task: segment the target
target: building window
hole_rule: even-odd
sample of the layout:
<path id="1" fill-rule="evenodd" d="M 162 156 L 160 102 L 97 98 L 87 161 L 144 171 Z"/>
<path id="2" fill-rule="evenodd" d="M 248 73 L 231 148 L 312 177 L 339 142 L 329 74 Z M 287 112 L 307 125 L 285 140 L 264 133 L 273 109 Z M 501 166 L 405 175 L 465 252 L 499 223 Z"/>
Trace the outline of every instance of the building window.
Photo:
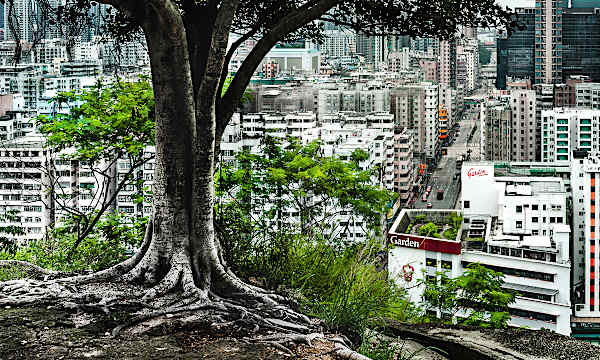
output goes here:
<path id="1" fill-rule="evenodd" d="M 432 258 L 426 258 L 426 266 L 435 267 L 437 266 L 437 260 Z"/>
<path id="2" fill-rule="evenodd" d="M 562 217 L 557 217 L 556 220 L 557 223 L 562 223 L 563 221 Z"/>
<path id="3" fill-rule="evenodd" d="M 522 227 L 522 221 L 516 221 L 516 227 L 517 229 L 521 229 Z"/>
<path id="4" fill-rule="evenodd" d="M 532 204 L 532 210 L 536 211 L 537 209 L 538 211 L 538 205 L 536 204 Z"/>
<path id="5" fill-rule="evenodd" d="M 516 206 L 516 212 L 518 213 L 522 213 L 522 206 Z"/>
<path id="6" fill-rule="evenodd" d="M 470 208 L 470 201 L 465 200 L 464 203 L 464 208 Z"/>
<path id="7" fill-rule="evenodd" d="M 532 223 L 538 223 L 538 217 L 532 217 Z"/>
<path id="8" fill-rule="evenodd" d="M 446 269 L 451 270 L 452 268 L 452 263 L 451 261 L 443 260 L 442 259 L 441 264 L 442 269 Z"/>
<path id="9" fill-rule="evenodd" d="M 555 217 L 550 217 L 550 223 L 555 223 Z"/>

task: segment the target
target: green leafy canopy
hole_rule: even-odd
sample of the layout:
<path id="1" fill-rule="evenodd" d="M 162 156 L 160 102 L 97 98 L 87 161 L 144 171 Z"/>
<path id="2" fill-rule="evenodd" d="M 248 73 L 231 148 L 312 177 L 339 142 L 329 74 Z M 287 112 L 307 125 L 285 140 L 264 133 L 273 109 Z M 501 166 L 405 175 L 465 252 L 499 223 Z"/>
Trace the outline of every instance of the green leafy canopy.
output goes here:
<path id="1" fill-rule="evenodd" d="M 368 155 L 363 150 L 356 150 L 347 161 L 332 157 L 322 156 L 321 142 L 315 141 L 303 146 L 298 139 L 288 138 L 284 149 L 282 140 L 267 136 L 264 141 L 261 154 L 254 154 L 247 152 L 240 153 L 237 159 L 239 166 L 222 168 L 217 174 L 216 187 L 218 197 L 233 198 L 237 207 L 250 214 L 256 211 L 263 213 L 271 220 L 282 217 L 281 213 L 291 208 L 297 209 L 301 220 L 301 226 L 304 232 L 313 227 L 325 227 L 331 230 L 337 225 L 329 223 L 341 209 L 349 211 L 350 215 L 363 217 L 366 227 L 378 233 L 381 226 L 381 217 L 386 204 L 395 198 L 395 194 L 372 184 L 376 169 L 360 169 L 359 162 L 367 159 Z M 268 208 L 264 208 L 262 204 L 273 204 Z"/>
<path id="2" fill-rule="evenodd" d="M 41 131 L 47 137 L 46 146 L 57 150 L 74 149 L 66 157 L 94 162 L 101 160 L 111 160 L 123 157 L 137 158 L 142 156 L 145 145 L 153 145 L 155 126 L 153 114 L 154 108 L 154 98 L 152 89 L 147 77 L 141 77 L 135 82 L 126 82 L 119 80 L 110 84 L 104 84 L 100 78 L 91 89 L 75 92 L 60 93 L 52 100 L 60 110 L 67 108 L 67 113 L 59 112 L 52 116 L 39 116 L 37 120 Z"/>

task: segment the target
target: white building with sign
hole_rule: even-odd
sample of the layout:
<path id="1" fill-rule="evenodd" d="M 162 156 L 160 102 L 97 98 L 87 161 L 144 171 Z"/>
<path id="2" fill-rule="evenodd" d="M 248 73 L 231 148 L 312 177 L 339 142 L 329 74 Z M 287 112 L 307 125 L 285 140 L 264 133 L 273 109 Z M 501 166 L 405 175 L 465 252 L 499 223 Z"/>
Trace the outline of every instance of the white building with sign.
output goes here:
<path id="1" fill-rule="evenodd" d="M 388 263 L 390 274 L 400 286 L 406 288 L 412 301 L 420 302 L 424 286 L 418 286 L 418 279 L 434 276 L 437 271 L 447 271 L 450 277 L 460 276 L 471 263 L 479 263 L 488 268 L 504 274 L 505 288 L 517 291 L 516 302 L 510 305 L 510 325 L 538 329 L 545 328 L 566 335 L 571 334 L 570 271 L 570 227 L 567 223 L 566 210 L 567 193 L 563 179 L 555 177 L 495 176 L 494 163 L 464 163 L 462 167 L 462 193 L 461 210 L 403 210 L 394 223 L 388 234 L 388 242 L 394 245 L 389 252 Z M 455 240 L 445 238 L 444 230 L 448 228 L 451 214 L 462 214 L 463 220 Z M 439 237 L 418 236 L 417 227 L 429 222 L 437 224 Z"/>

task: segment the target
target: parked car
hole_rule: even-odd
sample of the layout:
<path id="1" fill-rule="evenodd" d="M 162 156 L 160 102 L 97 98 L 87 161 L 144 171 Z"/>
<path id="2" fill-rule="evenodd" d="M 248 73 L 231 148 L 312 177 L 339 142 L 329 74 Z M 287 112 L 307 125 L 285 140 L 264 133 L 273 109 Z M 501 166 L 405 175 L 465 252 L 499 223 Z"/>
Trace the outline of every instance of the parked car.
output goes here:
<path id="1" fill-rule="evenodd" d="M 427 208 L 432 208 L 432 203 L 427 203 Z"/>
<path id="2" fill-rule="evenodd" d="M 427 196 L 425 193 L 422 197 L 422 201 L 424 202 L 427 202 Z"/>
<path id="3" fill-rule="evenodd" d="M 430 187 L 429 185 L 426 190 L 427 193 L 430 193 L 432 189 L 431 185 Z"/>

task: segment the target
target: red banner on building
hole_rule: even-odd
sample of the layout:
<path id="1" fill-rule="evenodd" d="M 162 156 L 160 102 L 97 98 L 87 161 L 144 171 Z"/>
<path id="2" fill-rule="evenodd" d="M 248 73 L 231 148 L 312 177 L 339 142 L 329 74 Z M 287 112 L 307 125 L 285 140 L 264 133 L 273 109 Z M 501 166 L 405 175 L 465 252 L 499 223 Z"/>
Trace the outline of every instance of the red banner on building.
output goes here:
<path id="1" fill-rule="evenodd" d="M 429 238 L 426 237 L 402 234 L 389 233 L 387 237 L 388 243 L 397 246 L 444 253 L 453 254 L 457 255 L 461 253 L 461 246 L 460 242 Z"/>

